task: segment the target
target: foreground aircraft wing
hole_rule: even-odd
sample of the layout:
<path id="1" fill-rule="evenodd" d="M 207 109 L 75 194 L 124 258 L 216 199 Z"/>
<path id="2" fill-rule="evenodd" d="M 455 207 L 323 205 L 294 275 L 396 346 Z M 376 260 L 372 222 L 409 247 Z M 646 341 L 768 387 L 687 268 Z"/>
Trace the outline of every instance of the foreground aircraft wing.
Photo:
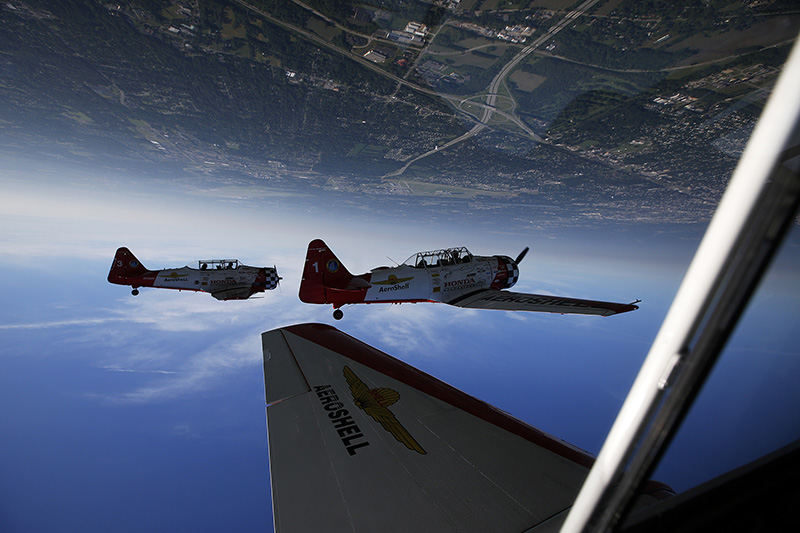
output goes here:
<path id="1" fill-rule="evenodd" d="M 592 462 L 591 456 L 333 328 L 322 324 L 302 324 L 270 331 L 262 334 L 274 524 L 276 531 L 526 531 L 547 531 L 560 525 Z"/>
<path id="2" fill-rule="evenodd" d="M 503 290 L 485 289 L 469 293 L 446 303 L 459 307 L 470 308 L 523 311 L 534 311 L 567 314 L 585 314 L 607 316 L 639 309 L 635 302 L 630 304 L 580 299 L 556 296 L 520 293 Z"/>

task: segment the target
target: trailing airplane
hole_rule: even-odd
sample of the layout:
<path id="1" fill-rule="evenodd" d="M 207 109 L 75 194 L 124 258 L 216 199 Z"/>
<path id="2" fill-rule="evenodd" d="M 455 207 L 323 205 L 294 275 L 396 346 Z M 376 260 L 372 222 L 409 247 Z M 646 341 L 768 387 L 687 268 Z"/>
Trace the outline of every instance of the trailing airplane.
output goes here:
<path id="1" fill-rule="evenodd" d="M 207 292 L 219 300 L 237 300 L 246 299 L 256 293 L 275 288 L 280 280 L 275 267 L 257 267 L 242 265 L 235 259 L 200 260 L 197 269 L 189 267 L 155 270 L 148 270 L 126 247 L 121 247 L 116 252 L 108 277 L 110 283 L 132 286 L 131 294 L 135 296 L 139 294 L 139 287 L 149 287 Z"/>
<path id="2" fill-rule="evenodd" d="M 514 260 L 507 256 L 475 256 L 463 247 L 416 253 L 397 267 L 379 267 L 357 277 L 351 274 L 322 240 L 317 239 L 309 243 L 299 294 L 300 300 L 306 303 L 333 304 L 334 310 L 333 317 L 338 320 L 344 315 L 340 308 L 346 304 L 439 302 L 466 308 L 551 312 L 565 314 L 588 314 L 606 316 L 636 310 L 639 300 L 628 304 L 545 295 L 520 293 L 505 290 L 516 284 L 519 273 L 518 265 L 530 249 L 526 247 Z"/>

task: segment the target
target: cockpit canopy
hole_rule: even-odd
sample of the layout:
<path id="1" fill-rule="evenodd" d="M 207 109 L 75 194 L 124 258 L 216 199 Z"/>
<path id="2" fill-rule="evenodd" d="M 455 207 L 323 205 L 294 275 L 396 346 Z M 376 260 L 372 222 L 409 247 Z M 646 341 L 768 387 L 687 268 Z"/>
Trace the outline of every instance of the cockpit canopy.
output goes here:
<path id="1" fill-rule="evenodd" d="M 236 259 L 214 259 L 210 260 L 199 260 L 199 270 L 233 270 L 239 268 L 239 261 Z"/>
<path id="2" fill-rule="evenodd" d="M 431 251 L 419 252 L 408 258 L 403 264 L 410 267 L 419 268 L 443 266 L 471 262 L 473 255 L 464 247 L 458 247 Z"/>

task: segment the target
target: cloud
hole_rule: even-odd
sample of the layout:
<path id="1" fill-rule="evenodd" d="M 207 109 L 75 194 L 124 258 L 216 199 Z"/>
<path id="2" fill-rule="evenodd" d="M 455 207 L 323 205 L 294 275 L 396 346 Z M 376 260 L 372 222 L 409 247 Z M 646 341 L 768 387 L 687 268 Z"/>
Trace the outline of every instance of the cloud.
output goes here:
<path id="1" fill-rule="evenodd" d="M 258 366 L 262 359 L 260 337 L 255 334 L 233 342 L 227 340 L 217 343 L 187 359 L 184 366 L 167 379 L 163 379 L 131 391 L 111 396 L 105 396 L 105 399 L 117 403 L 146 403 L 165 400 L 198 392 L 207 388 L 216 381 L 229 375 L 242 368 Z"/>
<path id="2" fill-rule="evenodd" d="M 469 331 L 475 332 L 485 325 L 486 321 L 481 321 L 479 311 L 454 308 L 443 304 L 422 303 L 397 305 L 381 304 L 361 306 L 346 317 L 348 329 L 352 328 L 355 336 L 370 343 L 393 355 L 409 355 L 432 358 L 448 355 L 464 340 L 464 335 Z"/>
<path id="3" fill-rule="evenodd" d="M 177 372 L 165 370 L 155 369 L 150 370 L 146 369 L 123 368 L 112 366 L 103 366 L 102 369 L 112 372 L 129 373 L 152 374 L 174 374 Z"/>
<path id="4" fill-rule="evenodd" d="M 94 326 L 112 322 L 122 322 L 129 319 L 121 317 L 96 317 L 92 318 L 58 320 L 34 322 L 11 324 L 0 324 L 0 330 L 6 330 L 43 329 L 82 326 Z"/>

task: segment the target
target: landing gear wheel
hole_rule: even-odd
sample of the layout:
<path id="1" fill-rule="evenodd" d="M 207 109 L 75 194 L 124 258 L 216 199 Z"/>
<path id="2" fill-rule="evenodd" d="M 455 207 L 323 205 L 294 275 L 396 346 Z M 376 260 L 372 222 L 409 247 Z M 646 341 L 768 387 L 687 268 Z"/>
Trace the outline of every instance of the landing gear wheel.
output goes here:
<path id="1" fill-rule="evenodd" d="M 343 311 L 339 310 L 341 309 L 335 309 L 333 313 L 333 317 L 335 320 L 339 320 L 343 318 Z"/>
<path id="2" fill-rule="evenodd" d="M 139 290 L 134 288 L 131 292 L 132 295 L 135 296 L 139 294 Z"/>

